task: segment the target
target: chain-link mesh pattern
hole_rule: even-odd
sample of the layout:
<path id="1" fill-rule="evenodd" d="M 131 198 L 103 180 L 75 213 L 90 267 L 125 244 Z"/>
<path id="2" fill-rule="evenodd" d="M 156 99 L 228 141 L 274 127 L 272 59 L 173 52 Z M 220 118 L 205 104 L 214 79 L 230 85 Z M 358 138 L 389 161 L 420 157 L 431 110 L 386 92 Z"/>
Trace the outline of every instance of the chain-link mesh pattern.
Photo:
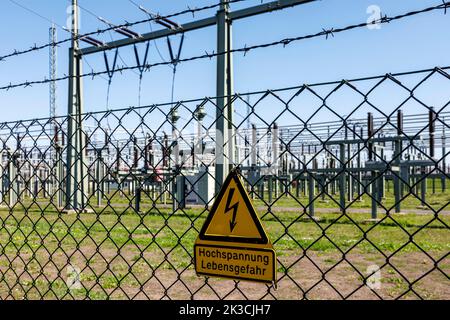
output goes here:
<path id="1" fill-rule="evenodd" d="M 0 129 L 1 146 L 0 183 L 0 297 L 4 299 L 260 299 L 449 298 L 450 193 L 448 189 L 449 170 L 447 160 L 450 78 L 446 68 L 433 70 L 314 85 L 228 97 L 228 106 L 233 105 L 233 119 L 217 110 L 216 99 L 208 98 L 184 102 L 86 114 L 76 119 L 69 117 L 2 123 Z M 242 178 L 278 254 L 278 282 L 276 286 L 196 276 L 193 266 L 193 244 L 218 190 L 215 172 L 216 163 L 222 154 L 241 171 Z M 224 116 L 232 128 L 224 144 L 215 129 L 220 116 Z"/>

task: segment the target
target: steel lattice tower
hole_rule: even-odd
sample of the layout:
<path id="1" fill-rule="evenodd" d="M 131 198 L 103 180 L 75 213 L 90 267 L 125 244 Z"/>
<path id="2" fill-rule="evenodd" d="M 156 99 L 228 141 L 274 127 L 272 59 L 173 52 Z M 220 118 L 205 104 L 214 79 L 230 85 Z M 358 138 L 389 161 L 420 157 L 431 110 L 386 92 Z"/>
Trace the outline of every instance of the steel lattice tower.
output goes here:
<path id="1" fill-rule="evenodd" d="M 49 31 L 49 42 L 54 45 L 49 46 L 49 79 L 51 80 L 49 89 L 49 93 L 50 111 L 49 109 L 50 118 L 55 118 L 56 116 L 57 105 L 56 104 L 56 94 L 57 86 L 56 82 L 57 72 L 57 48 L 56 44 L 57 40 L 57 31 L 55 25 L 52 25 Z M 50 132 L 53 134 L 53 124 Z"/>

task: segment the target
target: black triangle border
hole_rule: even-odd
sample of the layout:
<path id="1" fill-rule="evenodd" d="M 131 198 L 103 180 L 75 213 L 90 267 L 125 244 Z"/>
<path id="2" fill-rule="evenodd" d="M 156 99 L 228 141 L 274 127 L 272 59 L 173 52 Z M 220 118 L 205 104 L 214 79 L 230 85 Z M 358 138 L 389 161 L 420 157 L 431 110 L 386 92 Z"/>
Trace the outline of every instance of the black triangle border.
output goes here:
<path id="1" fill-rule="evenodd" d="M 199 234 L 199 238 L 202 240 L 219 241 L 237 243 L 269 244 L 269 240 L 267 235 L 255 210 L 251 202 L 245 189 L 244 188 L 236 170 L 233 170 L 229 175 L 225 181 L 212 206 L 209 214 Z M 216 236 L 206 235 L 206 231 L 208 228 L 217 210 L 221 200 L 225 195 L 227 189 L 232 180 L 234 180 L 241 194 L 244 199 L 245 203 L 261 237 L 262 238 L 249 238 L 226 236 Z"/>

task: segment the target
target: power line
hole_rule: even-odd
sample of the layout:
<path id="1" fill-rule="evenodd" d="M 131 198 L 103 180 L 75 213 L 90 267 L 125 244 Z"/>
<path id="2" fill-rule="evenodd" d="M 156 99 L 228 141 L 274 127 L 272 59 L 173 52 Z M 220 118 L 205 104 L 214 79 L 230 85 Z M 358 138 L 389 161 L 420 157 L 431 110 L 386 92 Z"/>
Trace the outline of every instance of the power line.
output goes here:
<path id="1" fill-rule="evenodd" d="M 51 25 L 55 25 L 67 32 L 71 33 L 71 31 L 64 27 L 56 23 L 52 20 L 44 16 L 36 11 L 21 4 L 14 0 L 9 0 L 10 2 L 23 9 L 50 23 Z M 51 43 L 51 42 L 43 46 L 39 47 L 39 50 L 48 47 L 58 45 L 58 43 Z M 0 61 L 4 60 L 6 58 L 11 56 L 18 55 L 17 53 L 18 53 L 16 50 L 15 52 L 6 56 L 0 57 Z M 24 50 L 24 52 L 22 53 L 27 53 L 31 51 L 38 50 L 34 48 L 37 46 L 31 49 L 35 49 L 33 50 Z"/>
<path id="2" fill-rule="evenodd" d="M 111 27 L 114 26 L 114 25 L 98 15 L 78 3 L 78 6 L 83 10 L 103 23 Z M 111 85 L 111 80 L 112 76 L 114 73 L 114 70 L 112 75 L 109 75 L 110 79 L 109 80 L 103 77 L 108 83 L 107 92 L 106 105 L 106 109 L 109 110 L 110 91 Z M 139 106 L 141 103 L 141 92 L 142 76 L 139 74 L 134 70 L 132 70 L 132 72 L 139 76 Z M 118 58 L 121 60 L 125 67 L 129 67 L 118 51 L 116 51 Z M 108 31 L 110 37 L 112 42 L 114 39 L 113 40 L 112 30 Z M 109 130 L 111 131 L 111 128 L 108 117 L 107 120 L 107 125 Z M 141 123 L 141 128 L 143 134 L 144 130 L 142 125 Z M 108 63 L 106 57 L 105 55 L 105 62 Z M 140 114 L 140 110 L 138 110 L 139 112 L 139 116 Z"/>
<path id="3" fill-rule="evenodd" d="M 177 67 L 176 69 L 177 62 L 174 62 L 174 57 L 172 56 L 172 52 L 170 40 L 168 38 L 169 51 L 170 49 L 171 55 L 172 65 L 168 65 L 173 71 L 172 81 L 171 88 L 171 101 L 173 104 L 174 98 L 176 75 Z M 143 7 L 132 0 L 127 0 L 151 18 L 155 16 L 156 15 L 152 13 L 148 10 Z M 160 57 L 163 62 L 167 62 L 162 56 L 155 39 L 153 42 L 154 42 L 156 49 Z M 183 32 L 183 37 L 180 46 L 180 51 L 177 56 L 176 59 L 178 61 L 180 57 L 178 56 L 180 55 L 183 44 L 184 37 L 184 33 Z M 149 22 L 149 26 L 151 31 L 153 31 L 152 28 L 151 22 Z"/>
<path id="4" fill-rule="evenodd" d="M 450 75 L 446 72 L 450 71 L 450 66 L 443 67 L 437 67 L 425 69 L 377 75 L 350 79 L 345 80 L 346 83 L 351 83 L 376 80 L 389 79 L 411 75 L 418 75 L 428 73 L 438 72 L 444 76 L 450 79 Z M 304 88 L 310 88 L 335 85 L 342 85 L 344 80 L 337 80 L 333 81 L 321 82 L 306 84 L 302 84 L 288 87 L 284 87 L 270 90 L 265 90 L 242 93 L 237 93 L 233 94 L 233 97 L 240 97 L 245 100 L 245 97 L 266 94 L 270 94 L 288 91 L 297 90 Z M 141 106 L 142 107 L 131 106 L 114 109 L 107 111 L 94 111 L 85 113 L 84 115 L 91 115 L 104 114 L 112 111 L 117 112 L 140 109 L 166 107 L 176 104 L 185 105 L 191 103 L 205 102 L 205 100 L 210 101 L 220 98 L 229 97 L 227 96 L 216 96 L 212 97 L 206 97 L 179 101 L 175 103 L 168 102 Z M 34 121 L 46 120 L 49 118 L 39 118 L 35 119 L 22 120 L 23 123 Z M 16 121 L 7 121 L 2 124 L 5 125 L 18 122 Z M 64 119 L 64 116 L 59 116 L 55 119 Z M 333 120 L 327 123 L 333 124 Z"/>
<path id="5" fill-rule="evenodd" d="M 436 6 L 426 8 L 391 17 L 384 16 L 371 22 L 366 22 L 347 26 L 340 28 L 332 28 L 327 30 L 323 29 L 318 33 L 295 37 L 291 38 L 287 38 L 273 42 L 250 46 L 245 46 L 240 48 L 217 53 L 206 53 L 202 55 L 182 59 L 178 59 L 178 63 L 206 59 L 210 59 L 230 53 L 244 53 L 244 57 L 249 51 L 259 49 L 283 45 L 281 46 L 285 47 L 292 43 L 303 40 L 321 37 L 325 37 L 329 39 L 330 35 L 334 37 L 335 34 L 376 24 L 383 24 L 424 13 L 427 13 L 436 10 L 446 10 L 450 5 L 450 1 Z M 161 62 L 150 64 L 140 65 L 129 67 L 118 68 L 115 72 L 121 72 L 130 70 L 141 69 L 148 71 L 152 68 L 158 66 L 172 64 L 172 61 L 168 62 Z M 9 90 L 18 87 L 28 87 L 35 84 L 40 84 L 49 82 L 49 80 L 46 79 L 38 81 L 28 81 L 17 84 L 10 84 L 7 86 L 0 87 L 0 90 Z M 99 75 L 108 74 L 108 71 L 102 71 L 98 72 L 93 72 L 86 74 L 79 75 L 78 77 L 91 77 L 93 78 Z M 75 78 L 78 76 L 66 76 L 55 80 L 58 81 L 62 81 L 71 78 Z"/>
<path id="6" fill-rule="evenodd" d="M 51 24 L 55 24 L 53 23 L 55 22 L 50 19 L 37 12 L 30 8 L 26 7 L 26 6 L 21 4 L 14 0 L 9 0 L 10 2 L 23 9 L 33 14 L 50 23 Z"/>
<path id="7" fill-rule="evenodd" d="M 78 7 L 82 8 L 81 9 L 97 19 L 98 20 L 105 24 L 109 25 L 110 27 L 113 26 L 113 25 L 101 17 L 90 10 L 83 6 L 81 6 L 78 2 Z M 125 66 L 126 67 L 128 67 L 128 65 L 124 60 L 120 54 L 119 52 L 118 55 L 119 58 Z M 112 34 L 111 30 L 108 32 L 111 39 L 112 42 L 114 40 Z M 134 70 L 133 72 L 137 75 L 138 75 Z M 70 0 L 66 0 L 69 2 L 70 2 Z"/>
<path id="8" fill-rule="evenodd" d="M 221 2 L 216 4 L 197 8 L 190 8 L 171 14 L 164 16 L 152 17 L 148 19 L 141 20 L 133 22 L 127 22 L 123 24 L 107 28 L 78 35 L 75 38 L 75 40 L 80 40 L 87 37 L 100 34 L 120 28 L 124 28 L 149 22 L 164 18 L 171 18 L 187 14 L 195 15 L 195 13 L 210 9 L 216 8 L 221 6 Z M 55 44 L 49 43 L 44 44 L 39 46 L 35 44 L 28 49 L 19 50 L 15 50 L 7 55 L 0 56 L 0 61 L 4 61 L 5 59 L 17 56 L 44 49 L 54 45 L 58 46 L 65 43 L 73 41 L 71 37 L 63 40 L 59 41 Z M 51 20 L 30 9 L 29 9 L 24 6 L 17 3 L 13 0 L 8 0 L 30 12 L 39 16 L 47 21 L 51 22 Z M 249 0 L 229 0 L 229 3 L 236 3 L 245 1 Z M 57 26 L 68 32 L 72 32 L 64 27 L 57 24 Z"/>
<path id="9" fill-rule="evenodd" d="M 167 62 L 167 61 L 163 56 L 159 48 L 156 40 L 153 40 L 153 42 L 155 46 L 155 48 L 160 58 L 163 62 Z M 141 10 L 143 7 L 132 0 L 127 0 L 135 6 L 140 10 L 146 14 L 149 18 L 152 18 L 152 16 L 146 11 Z M 153 28 L 150 20 L 148 24 L 149 24 L 150 32 L 153 32 Z M 173 66 L 169 65 L 168 66 L 173 69 Z"/>
<path id="10" fill-rule="evenodd" d="M 132 0 L 128 0 L 128 1 L 138 8 L 140 8 L 140 5 L 135 2 Z"/>

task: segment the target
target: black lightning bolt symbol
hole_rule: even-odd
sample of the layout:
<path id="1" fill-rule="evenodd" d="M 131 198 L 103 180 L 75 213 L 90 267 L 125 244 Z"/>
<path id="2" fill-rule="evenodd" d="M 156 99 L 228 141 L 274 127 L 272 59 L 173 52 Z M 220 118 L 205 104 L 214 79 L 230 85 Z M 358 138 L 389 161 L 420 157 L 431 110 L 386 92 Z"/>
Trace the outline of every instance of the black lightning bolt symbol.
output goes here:
<path id="1" fill-rule="evenodd" d="M 233 188 L 231 188 L 228 195 L 225 211 L 225 215 L 226 214 L 232 210 L 233 210 L 233 215 L 231 220 L 229 224 L 232 233 L 237 224 L 236 219 L 239 202 L 237 202 L 232 206 L 230 206 L 234 193 L 235 189 Z"/>

